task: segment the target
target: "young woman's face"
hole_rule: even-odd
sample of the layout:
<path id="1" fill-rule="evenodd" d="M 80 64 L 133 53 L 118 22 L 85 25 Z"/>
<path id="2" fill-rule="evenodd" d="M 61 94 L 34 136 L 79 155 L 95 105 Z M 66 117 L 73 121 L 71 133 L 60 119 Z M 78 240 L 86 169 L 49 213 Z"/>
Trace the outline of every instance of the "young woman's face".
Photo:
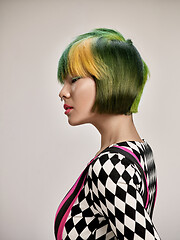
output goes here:
<path id="1" fill-rule="evenodd" d="M 69 124 L 73 126 L 82 124 L 87 123 L 91 123 L 96 115 L 96 113 L 91 113 L 91 109 L 95 101 L 96 93 L 96 85 L 94 80 L 88 77 L 82 78 L 81 78 L 74 80 L 68 75 L 64 82 L 63 88 L 61 90 L 59 94 L 59 97 L 63 97 L 64 101 L 64 104 L 66 104 L 72 107 L 73 107 L 67 114 Z M 64 109 L 63 107 L 64 111 L 67 111 Z"/>

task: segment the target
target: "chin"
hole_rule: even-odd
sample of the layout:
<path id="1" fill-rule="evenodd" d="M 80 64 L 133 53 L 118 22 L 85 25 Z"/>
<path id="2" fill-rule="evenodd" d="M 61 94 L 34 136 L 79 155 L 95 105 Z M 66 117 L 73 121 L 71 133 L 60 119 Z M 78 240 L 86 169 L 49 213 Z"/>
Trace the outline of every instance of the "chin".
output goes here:
<path id="1" fill-rule="evenodd" d="M 68 123 L 72 126 L 76 126 L 88 123 L 90 122 L 84 119 L 80 120 L 81 119 L 77 120 L 79 119 L 73 120 L 69 118 L 68 121 Z"/>

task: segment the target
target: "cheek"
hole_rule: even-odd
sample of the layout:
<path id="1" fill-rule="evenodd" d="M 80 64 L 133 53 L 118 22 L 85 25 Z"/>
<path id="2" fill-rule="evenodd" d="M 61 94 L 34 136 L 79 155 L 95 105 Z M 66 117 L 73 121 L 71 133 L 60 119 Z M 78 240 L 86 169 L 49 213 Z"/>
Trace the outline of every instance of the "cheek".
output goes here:
<path id="1" fill-rule="evenodd" d="M 95 100 L 96 94 L 96 88 L 95 84 L 91 83 L 90 84 L 82 85 L 78 90 L 76 93 L 76 100 L 78 101 L 78 105 L 81 109 L 84 108 L 82 109 L 87 110 L 89 111 L 93 105 Z"/>

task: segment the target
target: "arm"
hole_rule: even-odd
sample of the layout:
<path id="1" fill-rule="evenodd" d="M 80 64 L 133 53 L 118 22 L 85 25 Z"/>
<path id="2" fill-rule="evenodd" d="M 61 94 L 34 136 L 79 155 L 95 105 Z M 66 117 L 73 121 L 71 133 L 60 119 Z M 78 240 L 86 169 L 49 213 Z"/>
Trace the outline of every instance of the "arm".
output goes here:
<path id="1" fill-rule="evenodd" d="M 89 175 L 92 181 L 92 199 L 94 203 L 95 208 L 107 219 L 111 228 L 115 235 L 118 239 L 139 240 L 141 239 L 150 240 L 160 239 L 153 224 L 151 219 L 144 206 L 143 200 L 141 194 L 142 180 L 139 172 L 131 162 L 127 158 L 118 157 L 118 154 L 114 154 L 109 160 L 107 154 L 103 155 L 93 163 L 89 170 Z"/>

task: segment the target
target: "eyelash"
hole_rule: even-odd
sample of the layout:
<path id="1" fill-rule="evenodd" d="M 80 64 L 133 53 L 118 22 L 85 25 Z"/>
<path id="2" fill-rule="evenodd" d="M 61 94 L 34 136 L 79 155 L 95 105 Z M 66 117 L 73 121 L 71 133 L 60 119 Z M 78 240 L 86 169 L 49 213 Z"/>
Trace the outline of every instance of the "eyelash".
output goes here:
<path id="1" fill-rule="evenodd" d="M 73 78 L 72 79 L 72 83 L 73 83 L 77 80 L 81 78 L 82 77 L 75 77 Z"/>

